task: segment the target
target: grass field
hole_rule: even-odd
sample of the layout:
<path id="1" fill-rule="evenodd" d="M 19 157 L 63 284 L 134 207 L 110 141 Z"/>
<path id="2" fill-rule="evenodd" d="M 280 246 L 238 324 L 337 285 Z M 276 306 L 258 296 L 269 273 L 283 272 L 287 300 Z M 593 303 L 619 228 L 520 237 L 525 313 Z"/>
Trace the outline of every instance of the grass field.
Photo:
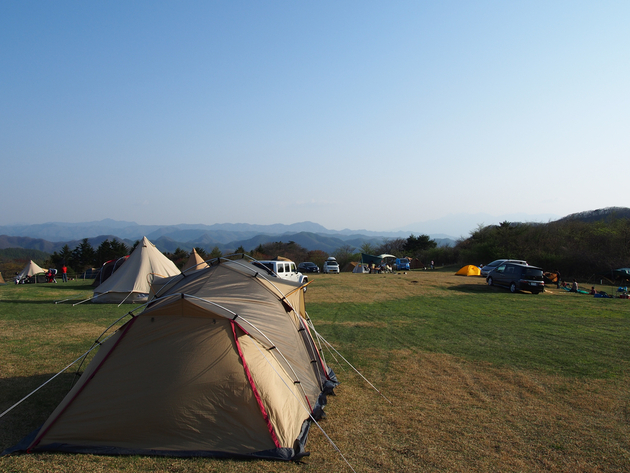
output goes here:
<path id="1" fill-rule="evenodd" d="M 319 332 L 391 401 L 391 405 L 339 359 L 326 352 L 326 358 L 342 382 L 327 406 L 328 417 L 321 425 L 356 471 L 543 472 L 630 472 L 630 300 L 600 299 L 550 288 L 541 295 L 513 294 L 506 290 L 487 287 L 481 278 L 454 276 L 454 271 L 413 271 L 396 275 L 314 275 L 307 293 L 307 309 Z M 29 286 L 0 285 L 0 412 L 6 409 L 88 349 L 104 328 L 129 310 L 130 306 L 52 304 L 58 299 L 81 299 L 91 293 L 82 281 L 65 284 Z M 290 472 L 333 472 L 350 470 L 324 436 L 314 425 L 307 446 L 312 455 L 298 465 L 273 462 L 50 454 L 27 455 L 0 458 L 0 471 L 27 471 Z M 61 376 L 0 420 L 0 450 L 12 445 L 44 421 L 70 387 L 72 372 Z"/>

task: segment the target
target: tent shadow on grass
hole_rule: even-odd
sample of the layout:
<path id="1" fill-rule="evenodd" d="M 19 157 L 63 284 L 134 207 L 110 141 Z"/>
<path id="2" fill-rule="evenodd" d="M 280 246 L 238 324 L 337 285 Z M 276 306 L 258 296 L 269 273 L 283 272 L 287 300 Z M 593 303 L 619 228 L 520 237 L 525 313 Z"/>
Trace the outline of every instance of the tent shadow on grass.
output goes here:
<path id="1" fill-rule="evenodd" d="M 488 286 L 479 284 L 461 284 L 457 285 L 454 285 L 447 288 L 448 291 L 454 291 L 466 293 L 483 293 L 488 292 Z"/>
<path id="2" fill-rule="evenodd" d="M 60 375 L 54 380 L 13 409 L 0 419 L 0 453 L 6 449 L 15 445 L 31 432 L 43 424 L 69 391 L 76 374 L 72 371 Z M 0 378 L 0 413 L 5 411 L 54 376 L 56 373 L 45 374 L 22 377 Z"/>
<path id="3" fill-rule="evenodd" d="M 30 304 L 39 305 L 47 305 L 54 304 L 57 300 L 48 300 L 44 301 L 40 300 L 25 300 L 19 299 L 21 300 L 0 300 L 0 304 L 25 304 L 32 305 Z M 68 304 L 74 302 L 78 302 L 84 299 L 77 299 L 75 300 L 69 300 L 64 303 Z"/>

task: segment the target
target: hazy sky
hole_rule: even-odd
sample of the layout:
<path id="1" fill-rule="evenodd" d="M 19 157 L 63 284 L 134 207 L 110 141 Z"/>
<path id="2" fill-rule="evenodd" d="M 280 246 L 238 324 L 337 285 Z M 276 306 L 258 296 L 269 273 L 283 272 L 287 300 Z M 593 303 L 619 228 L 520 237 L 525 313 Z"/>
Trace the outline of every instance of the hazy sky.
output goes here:
<path id="1" fill-rule="evenodd" d="M 87 221 L 110 218 L 147 224 L 216 223 L 287 224 L 309 220 L 333 229 L 388 230 L 459 213 L 502 215 L 515 213 L 560 215 L 612 206 L 630 207 L 630 1 L 411 1 L 407 2 L 191 1 L 6 1 L 0 2 L 0 155 L 3 193 L 0 224 Z"/>

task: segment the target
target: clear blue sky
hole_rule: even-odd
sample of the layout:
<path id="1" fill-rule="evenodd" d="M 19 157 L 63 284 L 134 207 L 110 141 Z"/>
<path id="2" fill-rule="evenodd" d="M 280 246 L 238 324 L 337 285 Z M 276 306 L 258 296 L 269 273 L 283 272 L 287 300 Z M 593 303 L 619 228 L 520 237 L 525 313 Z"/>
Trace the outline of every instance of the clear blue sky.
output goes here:
<path id="1" fill-rule="evenodd" d="M 534 1 L 285 2 L 39 1 L 0 1 L 0 154 L 3 198 L 0 224 L 87 221 L 108 218 L 154 224 L 246 222 L 256 224 L 317 222 L 331 229 L 389 230 L 454 214 L 508 215 L 515 213 L 560 215 L 612 206 L 630 206 L 630 2 Z"/>

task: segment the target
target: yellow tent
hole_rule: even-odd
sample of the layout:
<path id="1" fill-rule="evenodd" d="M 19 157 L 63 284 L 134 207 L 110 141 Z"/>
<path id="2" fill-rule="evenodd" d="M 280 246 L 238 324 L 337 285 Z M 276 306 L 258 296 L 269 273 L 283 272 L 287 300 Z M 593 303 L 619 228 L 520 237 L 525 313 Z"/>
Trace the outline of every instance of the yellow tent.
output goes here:
<path id="1" fill-rule="evenodd" d="M 459 270 L 459 271 L 455 273 L 456 275 L 469 276 L 480 276 L 480 268 L 476 266 L 472 265 L 467 265 L 463 267 Z"/>

